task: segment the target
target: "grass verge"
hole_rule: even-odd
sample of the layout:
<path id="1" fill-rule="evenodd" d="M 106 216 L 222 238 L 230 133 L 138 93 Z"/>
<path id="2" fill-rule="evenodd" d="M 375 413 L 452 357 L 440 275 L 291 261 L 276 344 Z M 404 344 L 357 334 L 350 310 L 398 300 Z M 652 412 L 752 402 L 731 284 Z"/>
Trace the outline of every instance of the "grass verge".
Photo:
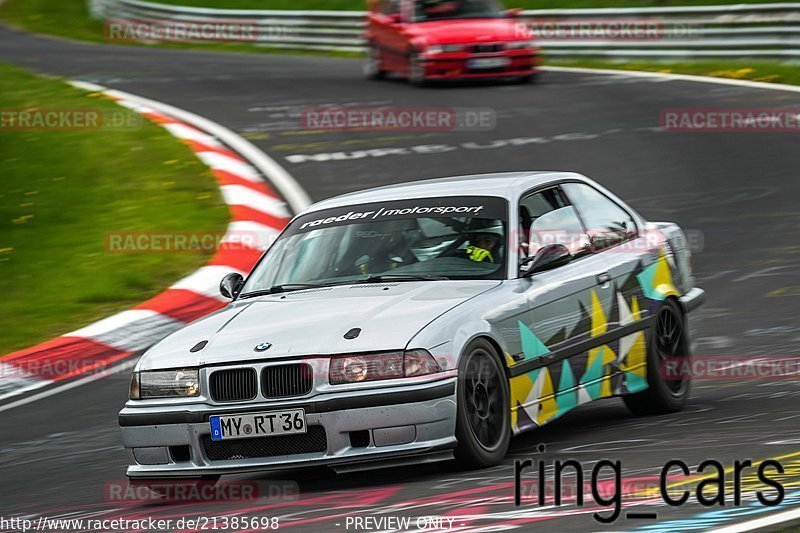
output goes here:
<path id="1" fill-rule="evenodd" d="M 0 126 L 0 295 L 0 355 L 44 341 L 140 303 L 207 262 L 208 256 L 201 254 L 118 254 L 107 251 L 106 240 L 110 232 L 139 231 L 223 231 L 229 216 L 211 172 L 186 147 L 161 128 L 106 99 L 71 88 L 59 80 L 40 77 L 10 65 L 0 64 L 0 109 L 4 111 L 27 110 L 91 110 L 126 120 L 126 127 L 89 129 L 16 130 Z"/>

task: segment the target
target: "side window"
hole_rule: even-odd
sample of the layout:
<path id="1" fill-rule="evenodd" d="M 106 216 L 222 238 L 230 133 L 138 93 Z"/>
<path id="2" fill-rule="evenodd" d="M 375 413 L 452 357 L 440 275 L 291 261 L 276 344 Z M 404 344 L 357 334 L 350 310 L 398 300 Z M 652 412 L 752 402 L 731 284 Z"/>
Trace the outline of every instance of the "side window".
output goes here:
<path id="1" fill-rule="evenodd" d="M 574 256 L 580 257 L 592 252 L 588 238 L 575 211 L 574 207 L 570 205 L 562 191 L 556 187 L 529 195 L 522 199 L 520 203 L 520 253 L 522 257 L 530 257 L 536 254 L 539 249 L 550 244 L 562 244 L 567 247 Z"/>
<path id="2" fill-rule="evenodd" d="M 584 223 L 595 251 L 605 249 L 635 238 L 637 234 L 637 228 L 631 216 L 623 209 L 607 197 L 592 187 L 585 184 L 575 183 L 566 183 L 561 186 L 577 209 Z"/>

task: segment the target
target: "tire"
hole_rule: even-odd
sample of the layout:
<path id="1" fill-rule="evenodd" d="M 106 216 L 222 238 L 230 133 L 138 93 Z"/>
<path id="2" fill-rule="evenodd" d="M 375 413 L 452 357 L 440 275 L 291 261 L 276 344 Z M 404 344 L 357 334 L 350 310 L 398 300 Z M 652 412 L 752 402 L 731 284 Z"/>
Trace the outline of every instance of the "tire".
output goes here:
<path id="1" fill-rule="evenodd" d="M 416 52 L 412 52 L 409 59 L 409 82 L 416 87 L 424 87 L 428 85 L 428 81 L 425 75 L 424 67 L 418 53 Z"/>
<path id="2" fill-rule="evenodd" d="M 471 468 L 483 468 L 499 464 L 506 455 L 511 437 L 509 397 L 509 385 L 504 366 L 493 346 L 487 340 L 479 339 L 470 343 L 460 359 L 458 371 L 456 437 L 458 442 L 455 452 L 456 459 L 463 466 Z"/>
<path id="3" fill-rule="evenodd" d="M 387 72 L 382 67 L 382 59 L 380 50 L 372 43 L 370 42 L 367 61 L 366 59 L 363 69 L 365 77 L 370 80 L 383 80 Z"/>
<path id="4" fill-rule="evenodd" d="M 527 75 L 521 76 L 517 79 L 520 84 L 534 84 L 538 79 L 538 73 L 532 73 Z"/>
<path id="5" fill-rule="evenodd" d="M 669 298 L 662 305 L 656 315 L 656 323 L 652 326 L 647 356 L 647 378 L 648 388 L 644 391 L 623 397 L 624 403 L 634 415 L 654 415 L 671 413 L 683 409 L 690 395 L 691 389 L 691 376 L 687 374 L 674 375 L 681 379 L 667 379 L 664 362 L 668 359 L 678 362 L 678 368 L 682 368 L 691 358 L 683 313 L 677 302 Z"/>

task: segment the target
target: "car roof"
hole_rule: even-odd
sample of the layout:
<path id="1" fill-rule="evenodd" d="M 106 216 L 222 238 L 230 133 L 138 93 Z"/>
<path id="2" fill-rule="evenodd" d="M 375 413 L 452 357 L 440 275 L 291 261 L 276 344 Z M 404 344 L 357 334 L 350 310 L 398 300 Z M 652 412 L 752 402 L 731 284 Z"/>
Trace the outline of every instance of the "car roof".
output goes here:
<path id="1" fill-rule="evenodd" d="M 420 198 L 460 196 L 486 196 L 501 197 L 513 202 L 522 193 L 534 187 L 567 180 L 589 181 L 583 175 L 570 172 L 537 171 L 470 175 L 408 182 L 369 189 L 342 195 L 318 202 L 306 209 L 303 213 L 313 212 L 325 209 L 376 202 Z"/>

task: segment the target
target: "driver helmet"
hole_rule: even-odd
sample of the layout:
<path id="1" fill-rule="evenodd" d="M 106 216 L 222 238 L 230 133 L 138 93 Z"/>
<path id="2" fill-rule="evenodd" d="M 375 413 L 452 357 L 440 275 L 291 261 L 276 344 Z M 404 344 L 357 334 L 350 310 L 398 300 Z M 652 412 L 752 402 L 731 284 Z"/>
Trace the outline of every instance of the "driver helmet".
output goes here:
<path id="1" fill-rule="evenodd" d="M 495 246 L 499 245 L 504 235 L 504 231 L 502 223 L 498 221 L 489 221 L 489 224 L 482 224 L 481 226 L 468 228 L 465 233 L 467 233 L 471 244 L 482 248 L 481 244 L 482 244 L 489 240 L 493 242 Z"/>

